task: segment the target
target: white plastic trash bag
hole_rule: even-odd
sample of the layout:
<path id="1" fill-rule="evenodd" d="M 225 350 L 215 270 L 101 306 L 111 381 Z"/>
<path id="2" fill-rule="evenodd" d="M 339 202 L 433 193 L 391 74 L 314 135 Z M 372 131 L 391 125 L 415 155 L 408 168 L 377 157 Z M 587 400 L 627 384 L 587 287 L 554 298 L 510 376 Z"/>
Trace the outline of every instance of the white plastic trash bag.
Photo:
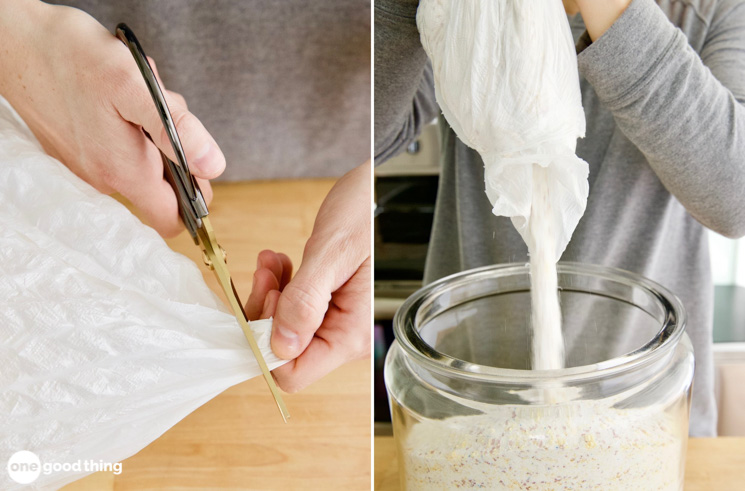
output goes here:
<path id="1" fill-rule="evenodd" d="M 561 0 L 421 0 L 417 14 L 417 21 L 423 47 L 432 61 L 437 101 L 448 122 L 462 141 L 479 152 L 485 164 L 486 193 L 493 206 L 493 214 L 509 217 L 528 245 L 535 166 L 546 168 L 545 179 L 548 184 L 553 226 L 556 230 L 555 261 L 559 259 L 585 209 L 588 193 L 588 165 L 575 155 L 576 140 L 585 134 L 585 120 L 581 100 L 575 46 Z"/>
<path id="2" fill-rule="evenodd" d="M 36 453 L 42 464 L 87 461 L 117 463 L 144 448 L 185 416 L 227 388 L 262 373 L 237 322 L 204 282 L 201 272 L 192 261 L 170 250 L 155 231 L 144 225 L 116 200 L 98 192 L 44 152 L 30 131 L 4 99 L 0 98 L 0 462 L 0 490 L 22 487 L 11 479 L 5 467 L 12 454 L 24 450 Z M 250 323 L 270 370 L 284 364 L 270 350 L 271 320 Z M 54 489 L 83 476 L 86 472 L 42 473 L 27 489 Z"/>

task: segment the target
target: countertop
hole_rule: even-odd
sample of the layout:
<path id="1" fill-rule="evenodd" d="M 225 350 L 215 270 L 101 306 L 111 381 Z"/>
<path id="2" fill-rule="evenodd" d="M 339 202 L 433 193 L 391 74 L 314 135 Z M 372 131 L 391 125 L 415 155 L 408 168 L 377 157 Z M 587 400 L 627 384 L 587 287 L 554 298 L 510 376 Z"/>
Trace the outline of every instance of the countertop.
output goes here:
<path id="1" fill-rule="evenodd" d="M 229 389 L 198 409 L 140 452 L 124 461 L 122 474 L 98 473 L 66 486 L 64 490 L 193 489 L 370 489 L 371 458 L 370 359 L 349 363 L 297 394 L 283 395 L 292 417 L 288 424 L 283 423 L 263 379 L 258 377 Z M 215 198 L 210 207 L 210 216 L 217 238 L 228 253 L 228 263 L 242 301 L 247 299 L 258 253 L 264 249 L 283 251 L 291 257 L 296 268 L 300 262 L 305 241 L 310 235 L 317 210 L 333 183 L 333 179 L 223 184 L 214 185 Z M 212 272 L 202 266 L 201 252 L 184 231 L 179 237 L 168 241 L 170 247 L 199 263 L 209 287 L 220 291 Z"/>
<path id="2" fill-rule="evenodd" d="M 686 466 L 685 483 L 685 491 L 733 491 L 745 489 L 745 438 L 737 437 L 722 437 L 718 438 L 689 438 Z M 394 440 L 391 436 L 376 436 L 374 440 L 375 450 L 375 481 L 374 490 L 379 491 L 393 491 L 399 489 L 399 479 Z"/>

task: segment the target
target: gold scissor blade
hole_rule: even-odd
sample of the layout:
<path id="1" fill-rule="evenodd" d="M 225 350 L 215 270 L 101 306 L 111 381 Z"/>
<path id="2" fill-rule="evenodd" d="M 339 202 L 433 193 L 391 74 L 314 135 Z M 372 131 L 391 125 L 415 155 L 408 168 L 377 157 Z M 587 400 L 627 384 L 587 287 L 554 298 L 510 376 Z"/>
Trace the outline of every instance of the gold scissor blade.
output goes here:
<path id="1" fill-rule="evenodd" d="M 227 298 L 231 308 L 244 334 L 255 357 L 284 421 L 287 422 L 290 416 L 288 411 L 251 330 L 240 300 L 236 291 L 225 262 L 224 254 L 214 237 L 214 232 L 207 217 L 202 217 L 202 227 L 198 228 L 198 233 L 202 247 L 209 261 Z"/>

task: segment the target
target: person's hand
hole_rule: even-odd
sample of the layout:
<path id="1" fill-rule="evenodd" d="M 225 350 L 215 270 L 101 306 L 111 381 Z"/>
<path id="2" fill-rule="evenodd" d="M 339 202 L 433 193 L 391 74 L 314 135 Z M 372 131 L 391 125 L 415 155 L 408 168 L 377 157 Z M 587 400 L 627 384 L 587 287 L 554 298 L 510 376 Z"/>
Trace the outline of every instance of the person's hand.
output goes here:
<path id="1" fill-rule="evenodd" d="M 305 247 L 302 262 L 295 277 L 291 279 L 292 263 L 286 255 L 268 251 L 259 254 L 252 291 L 245 308 L 249 320 L 273 316 L 272 349 L 280 358 L 293 360 L 272 372 L 279 386 L 287 392 L 294 392 L 303 388 L 346 362 L 370 355 L 371 314 L 370 193 L 370 163 L 368 162 L 343 176 L 332 189 L 319 210 L 312 234 Z"/>
<path id="2" fill-rule="evenodd" d="M 568 15 L 572 16 L 576 15 L 579 11 L 579 7 L 577 5 L 577 1 L 575 0 L 562 0 L 565 10 Z"/>
<path id="3" fill-rule="evenodd" d="M 0 40 L 3 46 L 0 58 L 3 68 L 0 77 L 0 94 L 6 98 L 29 126 L 47 153 L 59 160 L 85 181 L 104 193 L 119 192 L 141 210 L 149 224 L 165 237 L 177 235 L 183 228 L 179 221 L 175 194 L 163 176 L 163 165 L 157 147 L 174 161 L 175 156 L 143 78 L 126 46 L 90 16 L 77 9 L 26 0 L 0 3 Z M 197 178 L 207 201 L 211 200 L 212 192 L 207 180 L 222 174 L 226 162 L 216 143 L 196 117 L 188 111 L 183 96 L 165 90 L 165 96 L 177 127 L 190 169 Z M 146 138 L 143 130 L 148 132 L 155 144 Z"/>
<path id="4" fill-rule="evenodd" d="M 592 41 L 596 41 L 610 28 L 626 9 L 630 4 L 632 0 L 565 0 L 565 9 L 570 13 L 568 5 L 573 2 L 581 14 L 589 35 Z"/>

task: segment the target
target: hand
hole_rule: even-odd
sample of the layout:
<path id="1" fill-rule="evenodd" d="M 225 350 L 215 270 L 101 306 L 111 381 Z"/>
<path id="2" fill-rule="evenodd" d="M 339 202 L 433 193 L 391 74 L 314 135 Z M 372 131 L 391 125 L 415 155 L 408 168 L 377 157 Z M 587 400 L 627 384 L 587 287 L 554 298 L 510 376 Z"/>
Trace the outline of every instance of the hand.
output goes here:
<path id="1" fill-rule="evenodd" d="M 174 161 L 175 156 L 148 90 L 131 54 L 121 42 L 90 16 L 77 9 L 26 0 L 0 3 L 0 38 L 3 48 L 0 58 L 3 68 L 0 78 L 0 92 L 11 104 L 29 126 L 47 153 L 59 160 L 85 181 L 104 193 L 119 192 L 133 203 L 157 231 L 166 237 L 178 234 L 184 228 L 179 222 L 175 193 L 163 177 L 163 166 L 157 147 Z M 179 133 L 191 171 L 197 178 L 207 201 L 211 200 L 212 192 L 208 180 L 222 173 L 226 162 L 216 143 L 196 117 L 189 112 L 182 96 L 165 90 L 165 96 Z M 143 130 L 150 134 L 155 144 L 145 137 Z"/>
<path id="2" fill-rule="evenodd" d="M 312 234 L 306 245 L 301 265 L 295 277 L 291 280 L 292 264 L 287 255 L 266 251 L 259 254 L 252 292 L 246 305 L 246 312 L 249 319 L 273 317 L 272 350 L 280 358 L 293 360 L 272 372 L 279 386 L 287 392 L 296 392 L 345 363 L 370 354 L 371 320 L 370 285 L 372 276 L 370 250 L 370 163 L 368 162 L 343 176 L 332 189 L 319 210 Z"/>
<path id="3" fill-rule="evenodd" d="M 592 41 L 596 41 L 610 28 L 626 9 L 630 4 L 632 0 L 565 0 L 565 7 L 570 14 L 568 4 L 573 1 L 581 14 L 589 35 Z"/>
<path id="4" fill-rule="evenodd" d="M 579 8 L 577 5 L 577 1 L 575 0 L 562 0 L 566 12 L 569 16 L 573 16 L 577 14 L 579 12 Z"/>

